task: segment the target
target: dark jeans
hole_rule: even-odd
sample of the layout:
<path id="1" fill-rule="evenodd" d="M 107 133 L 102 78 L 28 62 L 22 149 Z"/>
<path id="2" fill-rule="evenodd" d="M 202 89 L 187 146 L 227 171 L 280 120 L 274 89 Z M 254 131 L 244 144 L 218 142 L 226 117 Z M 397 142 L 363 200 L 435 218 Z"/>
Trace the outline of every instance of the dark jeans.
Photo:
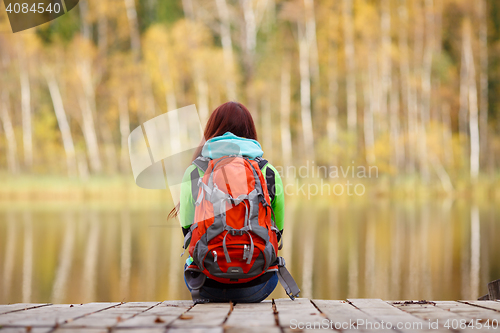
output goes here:
<path id="1" fill-rule="evenodd" d="M 203 286 L 200 291 L 200 296 L 204 299 L 208 300 L 211 302 L 228 302 L 230 301 L 242 303 L 257 303 L 262 301 L 269 296 L 276 287 L 279 279 L 276 272 L 274 272 L 273 276 L 268 280 L 260 284 L 254 286 L 248 287 L 224 289 Z M 186 285 L 191 292 L 191 290 L 185 279 Z"/>

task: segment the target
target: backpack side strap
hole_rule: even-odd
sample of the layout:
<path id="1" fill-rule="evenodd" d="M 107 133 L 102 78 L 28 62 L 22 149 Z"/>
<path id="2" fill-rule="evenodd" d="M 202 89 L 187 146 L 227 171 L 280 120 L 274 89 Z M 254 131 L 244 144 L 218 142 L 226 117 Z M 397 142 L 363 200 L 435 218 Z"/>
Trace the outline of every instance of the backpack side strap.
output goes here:
<path id="1" fill-rule="evenodd" d="M 206 280 L 206 275 L 202 273 L 200 269 L 196 265 L 192 265 L 186 266 L 184 271 L 184 275 L 186 282 L 191 290 L 191 294 L 194 304 L 204 303 L 208 303 L 208 300 L 201 298 L 200 291 L 204 284 Z"/>
<path id="2" fill-rule="evenodd" d="M 285 261 L 283 257 L 277 257 L 278 265 L 278 277 L 281 284 L 285 290 L 286 293 L 290 298 L 292 300 L 299 296 L 300 290 L 294 279 L 286 268 Z"/>

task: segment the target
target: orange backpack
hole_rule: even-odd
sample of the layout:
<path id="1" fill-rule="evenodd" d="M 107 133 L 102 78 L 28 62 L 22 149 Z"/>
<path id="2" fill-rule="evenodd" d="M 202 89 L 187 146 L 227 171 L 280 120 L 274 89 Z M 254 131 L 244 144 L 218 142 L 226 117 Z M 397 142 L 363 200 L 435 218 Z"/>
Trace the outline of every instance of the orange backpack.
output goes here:
<path id="1" fill-rule="evenodd" d="M 277 253 L 278 249 L 277 232 L 265 178 L 260 169 L 268 162 L 262 159 L 251 160 L 243 156 L 231 155 L 212 160 L 204 157 L 199 157 L 192 162 L 204 173 L 203 177 L 197 179 L 198 192 L 195 207 L 195 220 L 185 240 L 185 248 L 189 247 L 189 251 L 194 263 L 189 269 L 199 271 L 209 278 L 222 283 L 242 283 L 250 281 L 271 270 L 277 270 Z"/>

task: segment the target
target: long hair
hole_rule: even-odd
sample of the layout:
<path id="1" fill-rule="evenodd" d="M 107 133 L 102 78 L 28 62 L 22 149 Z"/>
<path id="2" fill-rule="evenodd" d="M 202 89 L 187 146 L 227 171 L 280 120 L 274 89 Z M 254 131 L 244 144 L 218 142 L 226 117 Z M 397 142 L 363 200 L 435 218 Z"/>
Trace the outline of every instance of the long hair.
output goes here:
<path id="1" fill-rule="evenodd" d="M 230 132 L 237 136 L 250 139 L 257 140 L 257 134 L 254 122 L 251 114 L 245 106 L 239 102 L 229 101 L 217 107 L 212 113 L 207 122 L 204 132 L 204 137 L 195 152 L 192 159 L 194 161 L 201 153 L 204 143 L 210 139 L 222 135 L 227 132 Z M 168 219 L 176 217 L 179 211 L 180 203 L 178 203 L 170 212 L 168 215 Z"/>

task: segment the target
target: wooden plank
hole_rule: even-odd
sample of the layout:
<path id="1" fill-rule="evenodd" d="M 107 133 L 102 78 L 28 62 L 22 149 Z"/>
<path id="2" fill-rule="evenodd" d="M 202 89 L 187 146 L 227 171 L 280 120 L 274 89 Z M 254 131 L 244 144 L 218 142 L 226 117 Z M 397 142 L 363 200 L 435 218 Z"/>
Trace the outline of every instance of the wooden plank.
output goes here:
<path id="1" fill-rule="evenodd" d="M 293 301 L 289 299 L 281 299 L 275 300 L 276 311 L 278 312 L 279 324 L 283 329 L 297 329 L 302 326 L 306 329 L 315 327 L 320 328 L 322 322 L 325 318 L 311 302 L 309 299 L 303 298 L 298 298 Z"/>
<path id="2" fill-rule="evenodd" d="M 211 328 L 221 326 L 226 319 L 230 310 L 230 305 L 227 303 L 208 303 L 206 304 L 198 304 L 194 306 L 185 313 L 171 323 L 170 327 L 185 328 Z"/>
<path id="3" fill-rule="evenodd" d="M 493 310 L 500 312 L 500 302 L 496 301 L 492 301 L 486 300 L 488 301 L 459 301 L 459 302 L 476 306 Z"/>
<path id="4" fill-rule="evenodd" d="M 190 309 L 193 305 L 193 301 L 168 301 L 160 304 L 129 319 L 120 322 L 114 327 L 119 329 L 124 328 L 135 328 L 139 327 L 144 328 L 151 328 L 166 327 L 176 319 L 183 313 Z"/>
<path id="5" fill-rule="evenodd" d="M 118 306 L 99 311 L 77 319 L 62 325 L 62 328 L 73 328 L 77 327 L 84 328 L 99 328 L 106 327 L 110 328 L 115 326 L 122 322 L 148 310 L 162 303 L 158 302 L 144 303 L 125 303 Z"/>
<path id="6" fill-rule="evenodd" d="M 3 333 L 27 333 L 27 328 L 25 327 L 3 327 L 5 328 L 0 328 L 0 332 Z M 52 331 L 54 329 L 51 327 L 35 327 L 30 329 L 30 333 L 48 333 Z"/>
<path id="7" fill-rule="evenodd" d="M 242 327 L 225 327 L 224 325 L 224 333 L 255 333 L 256 331 L 260 333 L 281 333 L 282 331 L 280 327 L 276 326 L 264 327 L 264 326 Z M 295 333 L 297 332 L 296 330 Z"/>
<path id="8" fill-rule="evenodd" d="M 119 329 L 113 328 L 112 330 L 108 330 L 108 328 L 58 328 L 50 333 L 111 333 L 109 332 L 116 333 L 165 333 L 165 327 L 159 328 L 135 328 Z M 26 333 L 26 331 L 22 332 Z"/>
<path id="9" fill-rule="evenodd" d="M 12 312 L 18 311 L 22 311 L 45 306 L 50 305 L 50 303 L 15 303 L 17 304 L 4 305 L 0 305 L 0 315 L 1 315 Z"/>
<path id="10" fill-rule="evenodd" d="M 500 313 L 496 311 L 472 305 L 459 302 L 451 301 L 436 301 L 436 306 L 450 312 L 454 313 L 458 315 L 462 318 L 470 320 L 471 319 L 491 320 L 496 319 L 500 324 Z"/>
<path id="11" fill-rule="evenodd" d="M 109 333 L 108 329 L 106 327 L 98 328 L 64 328 L 58 327 L 60 328 L 57 328 L 53 331 L 50 333 Z"/>
<path id="12" fill-rule="evenodd" d="M 166 333 L 223 333 L 224 331 L 222 327 L 212 327 L 208 328 L 203 327 L 199 328 L 169 328 Z"/>
<path id="13" fill-rule="evenodd" d="M 431 329 L 428 322 L 420 318 L 403 311 L 380 299 L 348 299 L 348 301 L 362 311 L 384 323 L 386 328 L 388 327 L 400 332 L 443 332 L 448 330 L 438 329 Z M 365 326 L 364 329 L 370 329 L 370 326 Z"/>
<path id="14" fill-rule="evenodd" d="M 51 305 L 28 310 L 28 311 L 13 312 L 0 316 L 0 326 L 52 326 L 64 324 L 65 322 L 74 320 L 80 317 L 109 308 L 119 305 L 121 303 L 88 303 L 81 305 Z"/>
<path id="15" fill-rule="evenodd" d="M 255 329 L 255 327 L 269 327 L 278 329 L 280 331 L 276 322 L 271 301 L 263 301 L 265 302 L 250 304 L 240 303 L 235 305 L 230 315 L 224 325 L 225 331 L 230 328 L 250 329 Z"/>
<path id="16" fill-rule="evenodd" d="M 154 328 L 150 327 L 152 328 L 128 328 L 120 329 L 114 328 L 111 333 L 165 333 L 167 328 L 163 327 Z M 69 332 L 67 333 L 71 333 L 73 332 Z"/>
<path id="17" fill-rule="evenodd" d="M 348 302 L 339 300 L 312 300 L 312 303 L 327 317 L 330 322 L 328 323 L 329 327 L 332 327 L 337 330 L 342 330 L 342 332 L 350 332 L 354 331 L 359 332 L 372 332 L 364 328 L 364 323 L 371 322 L 379 322 L 377 319 L 363 312 Z M 392 329 L 378 329 L 377 332 L 383 333 L 394 332 Z"/>
<path id="18" fill-rule="evenodd" d="M 421 301 L 408 301 L 404 302 L 391 302 L 394 306 L 400 309 L 424 320 L 432 322 L 432 327 L 439 327 L 444 330 L 446 324 L 451 325 L 453 320 L 458 323 L 463 318 L 457 314 L 436 306 L 436 302 L 430 302 L 424 303 Z M 467 329 L 463 330 L 456 330 L 462 332 L 467 332 L 470 330 Z M 477 333 L 477 328 L 473 330 Z M 469 322 L 468 318 L 466 322 Z"/>

